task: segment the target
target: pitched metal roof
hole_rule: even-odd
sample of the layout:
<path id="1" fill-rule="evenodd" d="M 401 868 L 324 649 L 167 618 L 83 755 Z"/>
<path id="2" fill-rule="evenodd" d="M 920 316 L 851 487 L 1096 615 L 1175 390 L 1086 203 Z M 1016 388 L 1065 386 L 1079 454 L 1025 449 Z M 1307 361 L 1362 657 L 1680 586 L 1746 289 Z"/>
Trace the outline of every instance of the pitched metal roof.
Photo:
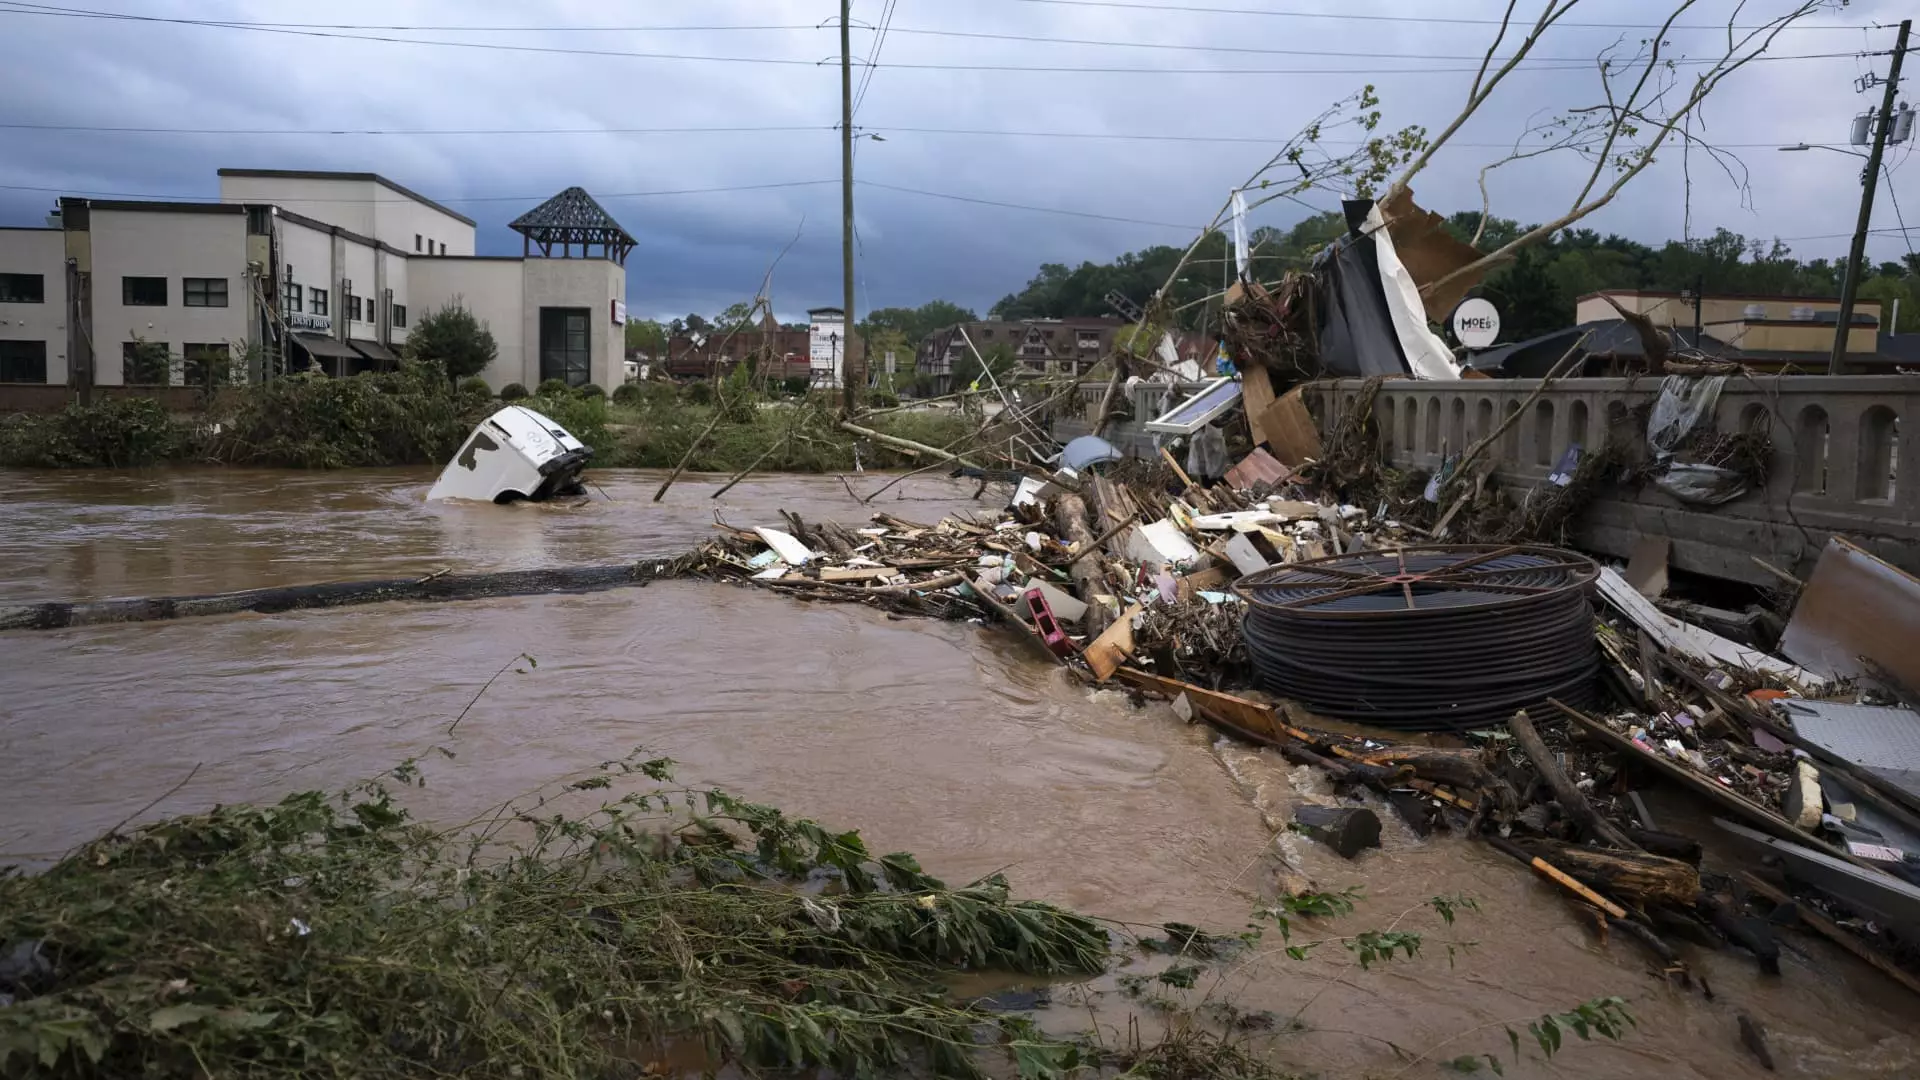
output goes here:
<path id="1" fill-rule="evenodd" d="M 637 243 L 614 218 L 581 187 L 571 186 L 511 222 L 509 227 L 548 250 L 550 244 L 601 244 L 607 247 L 610 254 L 617 249 L 620 261 Z"/>

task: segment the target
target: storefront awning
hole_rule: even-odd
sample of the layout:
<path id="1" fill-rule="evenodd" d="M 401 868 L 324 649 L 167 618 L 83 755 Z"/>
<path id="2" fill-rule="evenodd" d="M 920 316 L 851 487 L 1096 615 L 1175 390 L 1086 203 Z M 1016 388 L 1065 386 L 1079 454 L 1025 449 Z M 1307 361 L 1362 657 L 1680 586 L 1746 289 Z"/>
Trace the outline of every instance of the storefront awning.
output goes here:
<path id="1" fill-rule="evenodd" d="M 358 359 L 359 355 L 345 343 L 319 333 L 295 332 L 292 336 L 298 344 L 313 356 L 334 359 Z"/>
<path id="2" fill-rule="evenodd" d="M 349 344 L 363 356 L 380 364 L 390 366 L 398 363 L 400 357 L 387 347 L 375 341 L 364 339 L 350 339 Z"/>

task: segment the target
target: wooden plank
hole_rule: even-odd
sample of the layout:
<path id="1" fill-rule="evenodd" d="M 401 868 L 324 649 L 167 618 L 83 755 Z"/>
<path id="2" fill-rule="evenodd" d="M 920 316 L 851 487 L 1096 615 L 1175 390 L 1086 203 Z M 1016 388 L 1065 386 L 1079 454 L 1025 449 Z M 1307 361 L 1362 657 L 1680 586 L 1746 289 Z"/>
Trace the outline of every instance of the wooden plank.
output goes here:
<path id="1" fill-rule="evenodd" d="M 1646 749 L 1597 720 L 1554 699 L 1548 699 L 1565 715 L 1591 734 L 1635 760 L 1643 762 L 1720 806 L 1737 814 L 1775 836 L 1791 842 L 1815 848 L 1860 867 L 1880 872 L 1878 867 L 1799 829 L 1770 809 L 1753 802 L 1673 761 Z"/>
<path id="2" fill-rule="evenodd" d="M 862 581 L 895 576 L 899 571 L 891 567 L 882 567 L 862 568 L 831 567 L 821 569 L 819 579 L 824 582 L 836 583 Z"/>
<path id="3" fill-rule="evenodd" d="M 1809 927 L 1866 962 L 1871 966 L 1916 994 L 1920 994 L 1920 979 L 1896 965 L 1888 958 L 1857 937 L 1813 910 L 1809 906 L 1747 871 L 1740 871 L 1739 876 L 1747 887 L 1778 904 L 1793 904 L 1799 919 Z"/>

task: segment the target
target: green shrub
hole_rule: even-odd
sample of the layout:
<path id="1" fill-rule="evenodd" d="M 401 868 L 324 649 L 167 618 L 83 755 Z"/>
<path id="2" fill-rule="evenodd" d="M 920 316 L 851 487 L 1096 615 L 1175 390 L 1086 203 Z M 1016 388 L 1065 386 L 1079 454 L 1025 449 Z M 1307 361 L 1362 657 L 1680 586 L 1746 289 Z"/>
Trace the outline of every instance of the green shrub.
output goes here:
<path id="1" fill-rule="evenodd" d="M 513 401 L 529 397 L 529 391 L 522 384 L 515 382 L 505 385 L 500 391 L 498 396 L 501 401 Z"/>
<path id="2" fill-rule="evenodd" d="M 797 396 L 804 395 L 810 387 L 810 380 L 807 376 L 787 378 L 782 382 L 783 389 L 787 394 Z"/>
<path id="3" fill-rule="evenodd" d="M 606 391 L 595 383 L 588 383 L 573 390 L 575 395 L 582 398 L 606 398 Z"/>
<path id="4" fill-rule="evenodd" d="M 571 388 L 562 378 L 549 378 L 539 383 L 535 390 L 536 395 L 546 397 L 553 397 L 569 393 Z"/>
<path id="5" fill-rule="evenodd" d="M 709 382 L 702 381 L 688 384 L 682 393 L 686 401 L 694 405 L 705 406 L 712 403 L 714 396 L 713 387 Z"/>
<path id="6" fill-rule="evenodd" d="M 525 404 L 553 420 L 581 442 L 594 450 L 598 464 L 607 464 L 616 442 L 608 427 L 608 405 L 605 398 L 563 393 L 558 395 L 541 395 L 529 400 Z"/>
<path id="7" fill-rule="evenodd" d="M 445 462 L 491 405 L 453 392 L 439 366 L 408 361 L 397 370 L 336 379 L 314 374 L 292 375 L 263 384 L 238 400 L 215 442 L 215 456 L 228 462 L 310 468 L 333 468 Z"/>
<path id="8" fill-rule="evenodd" d="M 899 397 L 895 394 L 883 391 L 874 391 L 869 393 L 867 401 L 870 407 L 877 408 L 888 408 L 897 407 L 900 403 Z"/>
<path id="9" fill-rule="evenodd" d="M 458 392 L 469 397 L 484 398 L 491 399 L 494 395 L 491 388 L 484 378 L 476 376 L 471 376 L 461 380 L 458 385 Z"/>
<path id="10" fill-rule="evenodd" d="M 453 379 L 477 376 L 497 358 L 497 344 L 487 325 L 466 309 L 457 296 L 454 301 L 420 318 L 409 332 L 405 350 L 411 360 L 436 362 Z"/>
<path id="11" fill-rule="evenodd" d="M 637 383 L 623 383 L 612 392 L 611 399 L 614 404 L 625 406 L 638 406 L 645 400 L 641 385 Z"/>
<path id="12" fill-rule="evenodd" d="M 163 404 L 148 397 L 102 398 L 89 404 L 72 403 L 56 414 L 0 417 L 0 465 L 44 468 L 121 467 L 150 465 L 189 454 L 195 449 L 193 429 L 174 420 Z"/>

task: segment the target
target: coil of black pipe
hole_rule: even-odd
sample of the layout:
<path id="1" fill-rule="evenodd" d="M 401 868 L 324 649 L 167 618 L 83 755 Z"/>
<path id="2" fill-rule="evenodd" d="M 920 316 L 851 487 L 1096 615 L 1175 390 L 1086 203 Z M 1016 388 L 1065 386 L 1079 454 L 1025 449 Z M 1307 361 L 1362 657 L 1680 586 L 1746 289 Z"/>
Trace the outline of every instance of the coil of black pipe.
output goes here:
<path id="1" fill-rule="evenodd" d="M 1547 547 L 1437 544 L 1335 556 L 1278 566 L 1243 577 L 1233 588 L 1248 603 L 1243 629 L 1260 687 L 1325 715 L 1390 729 L 1414 731 L 1465 730 L 1499 724 L 1518 709 L 1542 707 L 1550 696 L 1583 708 L 1598 702 L 1599 653 L 1593 630 L 1592 593 L 1600 570 L 1593 561 L 1575 552 Z"/>

